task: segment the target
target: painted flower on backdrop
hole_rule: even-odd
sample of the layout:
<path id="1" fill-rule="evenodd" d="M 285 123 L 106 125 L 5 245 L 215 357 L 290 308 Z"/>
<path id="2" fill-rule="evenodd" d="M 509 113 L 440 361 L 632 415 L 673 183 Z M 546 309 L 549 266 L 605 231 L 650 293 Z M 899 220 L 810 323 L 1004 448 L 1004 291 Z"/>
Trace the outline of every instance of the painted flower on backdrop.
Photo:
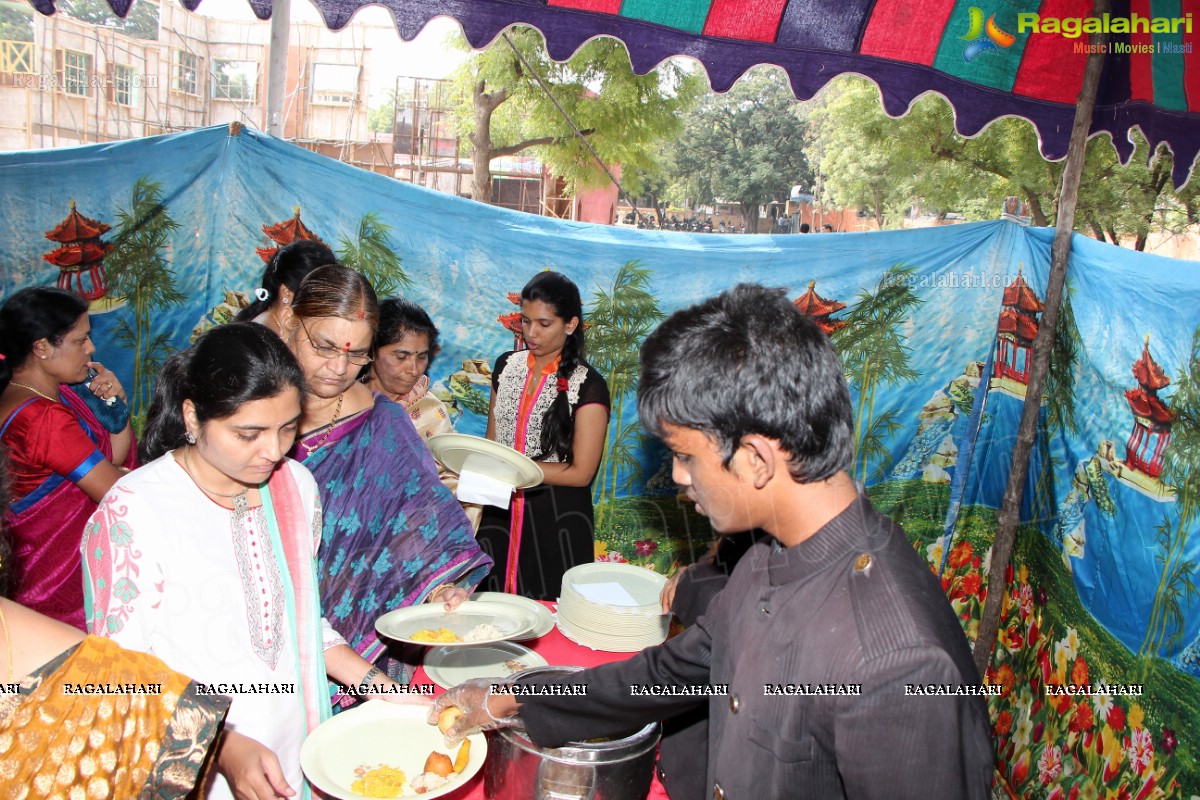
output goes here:
<path id="1" fill-rule="evenodd" d="M 1068 627 L 1067 634 L 1063 642 L 1068 659 L 1075 659 L 1078 654 L 1080 642 L 1078 631 L 1074 628 Z"/>
<path id="2" fill-rule="evenodd" d="M 1007 663 L 1000 666 L 996 672 L 994 682 L 1001 687 L 1001 697 L 1008 697 L 1012 692 L 1015 682 L 1015 674 L 1011 666 Z"/>
<path id="3" fill-rule="evenodd" d="M 936 573 L 940 568 L 944 554 L 944 540 L 940 538 L 927 546 L 926 550 L 927 558 Z"/>
<path id="4" fill-rule="evenodd" d="M 1032 615 L 1034 606 L 1033 589 L 1027 584 L 1023 584 L 1019 590 L 1018 599 L 1020 612 L 1023 619 L 1027 619 Z"/>
<path id="5" fill-rule="evenodd" d="M 1069 658 L 1067 654 L 1066 649 L 1061 642 L 1056 642 L 1054 646 L 1054 674 L 1056 683 L 1065 683 L 1066 674 L 1069 664 Z"/>
<path id="6" fill-rule="evenodd" d="M 658 543 L 651 539 L 643 539 L 634 542 L 635 549 L 638 555 L 644 557 L 649 557 L 658 549 Z"/>
<path id="7" fill-rule="evenodd" d="M 1163 753 L 1168 756 L 1172 755 L 1178 746 L 1178 741 L 1175 732 L 1169 728 L 1164 726 L 1162 730 L 1162 736 L 1160 740 L 1160 746 Z"/>
<path id="8" fill-rule="evenodd" d="M 1139 727 L 1134 730 L 1126 748 L 1126 756 L 1134 773 L 1140 775 L 1150 764 L 1154 755 L 1154 746 L 1150 732 L 1146 728 Z"/>
<path id="9" fill-rule="evenodd" d="M 954 546 L 951 550 L 949 558 L 949 562 L 950 566 L 956 569 L 961 567 L 971 562 L 974 554 L 972 546 L 969 541 L 962 541 Z"/>
<path id="10" fill-rule="evenodd" d="M 1079 733 L 1085 733 L 1093 729 L 1094 723 L 1092 707 L 1085 702 L 1077 706 L 1074 711 L 1069 724 L 1069 730 Z"/>
<path id="11" fill-rule="evenodd" d="M 1013 736 L 1013 741 L 1018 752 L 1025 750 L 1031 739 L 1033 724 L 1028 716 L 1022 716 L 1017 720 Z"/>
<path id="12" fill-rule="evenodd" d="M 1126 726 L 1126 716 L 1122 707 L 1112 702 L 1111 698 L 1109 698 L 1111 706 L 1108 710 L 1105 720 L 1108 726 L 1112 728 L 1114 732 L 1120 732 L 1124 730 Z"/>
<path id="13" fill-rule="evenodd" d="M 1089 683 L 1088 676 L 1088 671 L 1086 663 L 1082 657 L 1076 657 L 1074 665 L 1071 672 L 1071 683 L 1077 685 L 1086 685 Z"/>
<path id="14" fill-rule="evenodd" d="M 1127 716 L 1127 720 L 1131 729 L 1138 729 L 1143 727 L 1145 714 L 1140 704 L 1135 703 L 1130 706 Z"/>
<path id="15" fill-rule="evenodd" d="M 1043 751 L 1038 761 L 1039 778 L 1043 785 L 1050 785 L 1063 773 L 1062 751 L 1057 745 L 1047 745 Z"/>

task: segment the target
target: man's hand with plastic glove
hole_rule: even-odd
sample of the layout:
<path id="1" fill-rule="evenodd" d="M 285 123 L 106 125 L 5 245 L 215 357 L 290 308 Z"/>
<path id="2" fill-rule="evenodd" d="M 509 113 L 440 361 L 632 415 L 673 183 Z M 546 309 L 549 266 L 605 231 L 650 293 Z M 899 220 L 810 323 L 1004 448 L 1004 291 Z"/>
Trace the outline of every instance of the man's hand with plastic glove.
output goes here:
<path id="1" fill-rule="evenodd" d="M 519 707 L 515 696 L 504 691 L 513 681 L 501 681 L 491 678 L 477 678 L 463 682 L 436 698 L 427 718 L 428 724 L 436 724 L 443 733 L 447 747 L 455 747 L 468 735 L 478 732 L 512 726 L 518 724 L 517 712 Z M 455 709 L 462 713 L 456 715 L 452 712 L 442 715 L 451 709 Z"/>

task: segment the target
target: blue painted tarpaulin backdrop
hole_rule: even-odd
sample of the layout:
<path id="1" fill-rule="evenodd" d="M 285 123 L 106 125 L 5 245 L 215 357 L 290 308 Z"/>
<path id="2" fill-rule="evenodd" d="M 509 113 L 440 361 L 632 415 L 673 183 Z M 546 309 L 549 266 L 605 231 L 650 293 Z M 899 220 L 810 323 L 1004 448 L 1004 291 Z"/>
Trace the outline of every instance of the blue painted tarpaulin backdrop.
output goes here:
<path id="1" fill-rule="evenodd" d="M 442 330 L 441 350 L 430 372 L 438 391 L 455 405 L 459 431 L 483 433 L 492 361 L 515 342 L 501 318 L 517 310 L 510 297 L 539 269 L 559 269 L 581 285 L 588 319 L 589 358 L 608 378 L 614 394 L 613 423 L 597 486 L 597 556 L 667 570 L 702 553 L 712 533 L 675 499 L 666 452 L 640 436 L 634 401 L 638 344 L 655 319 L 743 280 L 781 287 L 830 331 L 853 387 L 858 455 L 855 471 L 879 506 L 902 522 L 973 636 L 988 585 L 987 559 L 1024 395 L 1023 373 L 1048 273 L 1052 232 L 996 222 L 881 233 L 786 236 L 703 235 L 584 225 L 506 211 L 404 184 L 327 159 L 257 133 L 218 128 L 116 144 L 0 155 L 0 257 L 5 267 L 0 292 L 57 282 L 61 270 L 42 257 L 57 248 L 84 246 L 46 238 L 71 212 L 112 227 L 97 238 L 116 247 L 88 280 L 111 288 L 92 304 L 98 358 L 118 371 L 143 410 L 157 362 L 211 322 L 225 320 L 258 284 L 264 260 L 255 252 L 285 238 L 301 224 L 374 280 L 423 304 Z M 1038 798 L 1058 786 L 1137 793 L 1151 783 L 1152 796 L 1188 796 L 1200 782 L 1196 759 L 1200 623 L 1194 573 L 1200 550 L 1195 516 L 1198 449 L 1196 332 L 1200 329 L 1200 269 L 1076 237 L 1069 273 L 1068 299 L 1033 459 L 1010 593 L 991 677 L 1006 689 L 992 704 L 1002 776 L 1020 794 Z M 1049 700 L 1044 685 L 1102 681 L 1145 684 L 1144 696 Z"/>

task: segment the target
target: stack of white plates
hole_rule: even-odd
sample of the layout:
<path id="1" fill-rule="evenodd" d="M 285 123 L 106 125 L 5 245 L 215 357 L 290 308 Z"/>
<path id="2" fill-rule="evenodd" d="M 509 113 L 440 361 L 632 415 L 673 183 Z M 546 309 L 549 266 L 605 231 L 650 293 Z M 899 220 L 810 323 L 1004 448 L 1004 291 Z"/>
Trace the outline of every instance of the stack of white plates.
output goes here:
<path id="1" fill-rule="evenodd" d="M 660 643 L 666 639 L 670 617 L 662 613 L 659 598 L 667 579 L 645 568 L 615 563 L 593 563 L 572 568 L 564 574 L 557 610 L 557 627 L 568 639 L 593 649 L 615 652 L 635 652 Z"/>

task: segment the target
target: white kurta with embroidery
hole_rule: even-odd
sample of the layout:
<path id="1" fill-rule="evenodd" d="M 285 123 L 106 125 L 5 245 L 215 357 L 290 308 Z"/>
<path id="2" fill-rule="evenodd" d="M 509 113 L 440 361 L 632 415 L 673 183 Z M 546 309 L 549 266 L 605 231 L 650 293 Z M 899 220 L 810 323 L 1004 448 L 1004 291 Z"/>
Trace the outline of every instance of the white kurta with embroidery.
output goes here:
<path id="1" fill-rule="evenodd" d="M 277 755 L 289 784 L 299 792 L 304 785 L 298 757 L 307 726 L 296 637 L 287 610 L 292 597 L 285 562 L 273 541 L 262 505 L 254 509 L 242 525 L 235 528 L 233 512 L 213 502 L 198 488 L 170 453 L 119 479 L 93 517 L 84 541 L 85 549 L 110 548 L 113 572 L 109 580 L 84 569 L 91 632 L 109 637 L 128 648 L 152 653 L 176 670 L 233 700 L 225 727 L 260 741 Z M 308 469 L 289 459 L 279 468 L 291 470 L 300 491 L 314 557 L 321 530 L 318 489 Z M 223 777 L 217 774 L 205 797 L 232 797 Z M 321 619 L 323 650 L 345 642 Z"/>

